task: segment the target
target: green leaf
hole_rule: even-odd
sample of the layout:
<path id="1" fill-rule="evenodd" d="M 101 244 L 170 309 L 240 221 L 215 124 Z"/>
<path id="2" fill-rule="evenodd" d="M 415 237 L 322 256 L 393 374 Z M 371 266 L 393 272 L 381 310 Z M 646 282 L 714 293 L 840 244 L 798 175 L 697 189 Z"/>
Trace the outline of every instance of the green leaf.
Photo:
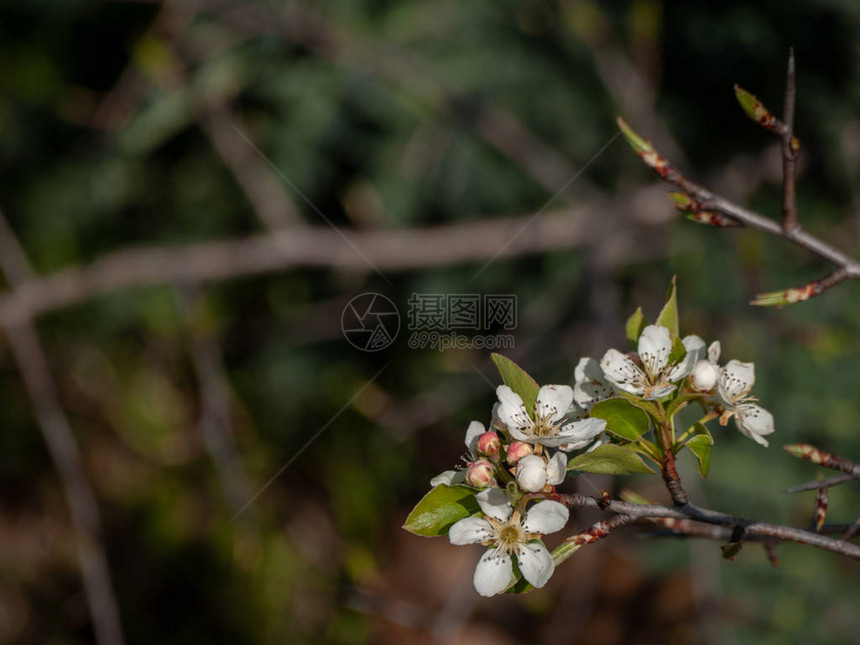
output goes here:
<path id="1" fill-rule="evenodd" d="M 409 515 L 403 527 L 407 531 L 420 536 L 433 537 L 447 534 L 449 528 L 456 522 L 477 513 L 480 509 L 475 496 L 475 490 L 464 486 L 453 486 L 437 485 L 422 498 Z"/>
<path id="2" fill-rule="evenodd" d="M 645 401 L 638 397 L 622 391 L 617 391 L 616 396 L 624 399 L 649 414 L 652 418 L 659 421 L 661 417 L 659 410 L 655 404 Z"/>
<path id="3" fill-rule="evenodd" d="M 527 410 L 531 413 L 533 412 L 538 392 L 540 388 L 536 381 L 527 373 L 515 363 L 506 357 L 496 353 L 492 353 L 491 358 L 497 369 L 504 384 L 508 386 L 517 394 L 522 398 Z"/>
<path id="4" fill-rule="evenodd" d="M 714 443 L 713 438 L 706 426 L 699 422 L 695 422 L 695 435 L 688 440 L 684 445 L 694 454 L 699 464 L 699 469 L 700 475 L 704 478 L 708 475 L 710 463 L 712 447 Z"/>
<path id="5" fill-rule="evenodd" d="M 590 412 L 590 416 L 606 420 L 607 424 L 607 430 L 619 437 L 631 441 L 636 441 L 650 429 L 650 420 L 648 414 L 624 398 L 611 398 L 595 404 Z"/>
<path id="6" fill-rule="evenodd" d="M 578 455 L 568 462 L 568 470 L 574 470 L 591 473 L 618 475 L 636 473 L 654 473 L 652 469 L 648 467 L 638 454 L 624 447 L 614 444 L 604 444 L 589 452 Z"/>
<path id="7" fill-rule="evenodd" d="M 621 117 L 617 117 L 616 121 L 620 129 L 628 143 L 640 156 L 650 154 L 655 152 L 654 148 L 651 142 L 639 136 Z"/>
<path id="8" fill-rule="evenodd" d="M 687 351 L 683 344 L 682 340 L 676 336 L 672 336 L 672 348 L 667 360 L 670 365 L 679 363 L 686 355 Z"/>
<path id="9" fill-rule="evenodd" d="M 633 350 L 637 347 L 638 341 L 645 326 L 644 315 L 641 307 L 638 307 L 634 313 L 628 319 L 626 325 L 626 336 Z"/>
<path id="10" fill-rule="evenodd" d="M 743 546 L 743 542 L 734 542 L 730 541 L 721 547 L 722 557 L 726 560 L 733 561 L 741 550 Z"/>
<path id="11" fill-rule="evenodd" d="M 671 333 L 675 336 L 679 336 L 679 327 L 676 283 L 676 277 L 673 276 L 667 295 L 666 302 L 657 319 L 655 324 L 668 328 Z"/>

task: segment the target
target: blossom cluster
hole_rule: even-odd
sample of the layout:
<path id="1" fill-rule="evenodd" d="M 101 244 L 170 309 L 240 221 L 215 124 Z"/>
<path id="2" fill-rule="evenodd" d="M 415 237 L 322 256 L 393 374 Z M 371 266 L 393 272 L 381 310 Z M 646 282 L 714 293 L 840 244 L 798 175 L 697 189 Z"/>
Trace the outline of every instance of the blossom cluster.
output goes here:
<path id="1" fill-rule="evenodd" d="M 642 464 L 642 470 L 615 469 L 610 472 L 652 472 L 641 457 L 659 466 L 665 455 L 687 445 L 702 462 L 701 450 L 709 451 L 713 440 L 705 428 L 707 441 L 691 441 L 703 423 L 717 418 L 723 427 L 731 417 L 740 432 L 766 447 L 766 436 L 774 431 L 773 418 L 750 394 L 755 381 L 754 364 L 733 360 L 719 366 L 720 346 L 693 335 L 681 339 L 665 325 L 639 325 L 635 353 L 609 349 L 600 361 L 585 357 L 575 367 L 573 385 L 550 384 L 539 387 L 524 371 L 504 357 L 494 356 L 505 384 L 498 386 L 489 430 L 480 421 L 472 421 L 466 432 L 465 466 L 441 473 L 430 481 L 435 490 L 450 486 L 473 492 L 475 511 L 443 528 L 453 545 L 481 544 L 488 548 L 475 569 L 474 586 L 481 595 L 490 596 L 507 591 L 521 577 L 535 587 L 542 587 L 554 572 L 555 562 L 541 537 L 561 530 L 568 522 L 568 509 L 561 503 L 555 487 L 564 481 L 569 471 L 608 472 L 589 468 L 588 455 L 601 453 L 601 468 L 621 454 Z M 680 437 L 675 437 L 674 422 L 664 410 L 676 411 L 696 401 L 706 414 Z M 619 429 L 619 414 L 634 415 L 623 426 L 637 426 L 635 431 Z M 654 443 L 644 439 L 647 433 L 670 433 Z"/>

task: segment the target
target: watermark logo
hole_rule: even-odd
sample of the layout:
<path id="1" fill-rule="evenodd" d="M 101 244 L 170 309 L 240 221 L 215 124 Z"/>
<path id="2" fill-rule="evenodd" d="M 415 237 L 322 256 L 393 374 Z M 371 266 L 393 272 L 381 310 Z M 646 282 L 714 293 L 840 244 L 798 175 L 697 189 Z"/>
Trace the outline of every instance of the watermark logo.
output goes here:
<path id="1" fill-rule="evenodd" d="M 517 324 L 517 296 L 512 294 L 423 294 L 413 293 L 408 302 L 408 327 L 411 332 L 408 346 L 413 349 L 435 348 L 441 351 L 448 349 L 512 349 L 514 345 L 514 335 L 497 332 L 515 329 Z"/>
<path id="2" fill-rule="evenodd" d="M 368 352 L 374 352 L 382 350 L 390 346 L 396 338 L 400 329 L 400 314 L 394 303 L 384 295 L 376 293 L 365 293 L 352 298 L 342 312 L 341 325 L 345 337 L 350 344 L 360 350 Z"/>
<path id="3" fill-rule="evenodd" d="M 412 293 L 408 301 L 408 328 L 411 333 L 407 342 L 411 349 L 476 349 L 505 350 L 514 348 L 514 335 L 502 333 L 517 328 L 517 296 L 510 294 L 437 294 Z M 342 330 L 349 343 L 361 351 L 376 352 L 389 347 L 395 340 L 400 329 L 400 316 L 397 307 L 389 298 L 377 293 L 365 293 L 351 299 L 342 313 Z"/>

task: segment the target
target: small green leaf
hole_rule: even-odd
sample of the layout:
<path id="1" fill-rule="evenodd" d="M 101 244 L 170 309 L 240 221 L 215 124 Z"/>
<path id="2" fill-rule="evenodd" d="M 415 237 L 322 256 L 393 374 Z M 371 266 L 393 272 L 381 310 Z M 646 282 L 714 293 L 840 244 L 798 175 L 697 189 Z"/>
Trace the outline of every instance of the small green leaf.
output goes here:
<path id="1" fill-rule="evenodd" d="M 671 333 L 675 336 L 679 336 L 679 326 L 676 283 L 676 277 L 673 276 L 667 295 L 666 302 L 657 319 L 655 324 L 668 328 Z"/>
<path id="2" fill-rule="evenodd" d="M 595 404 L 590 412 L 590 416 L 606 420 L 608 431 L 623 439 L 630 441 L 636 441 L 650 429 L 650 420 L 647 413 L 624 398 L 610 398 Z"/>
<path id="3" fill-rule="evenodd" d="M 409 515 L 403 527 L 407 531 L 420 536 L 433 537 L 447 534 L 449 528 L 456 522 L 477 513 L 480 509 L 475 496 L 475 490 L 464 486 L 453 486 L 437 485 L 422 498 Z"/>
<path id="4" fill-rule="evenodd" d="M 568 470 L 577 470 L 582 472 L 618 475 L 636 473 L 654 473 L 652 469 L 648 467 L 638 454 L 624 447 L 614 444 L 604 444 L 589 452 L 578 455 L 568 462 Z"/>
<path id="5" fill-rule="evenodd" d="M 644 315 L 641 307 L 638 307 L 634 313 L 628 319 L 626 325 L 626 337 L 634 350 L 637 347 L 638 341 L 645 326 Z"/>
<path id="6" fill-rule="evenodd" d="M 582 544 L 577 544 L 572 540 L 569 542 L 564 542 L 551 552 L 555 565 L 557 566 L 569 558 L 584 545 Z"/>
<path id="7" fill-rule="evenodd" d="M 622 391 L 617 391 L 616 396 L 624 399 L 644 411 L 655 420 L 659 420 L 661 417 L 659 410 L 655 404 L 645 401 L 638 397 Z"/>
<path id="8" fill-rule="evenodd" d="M 501 354 L 493 353 L 491 358 L 497 369 L 504 384 L 509 387 L 522 398 L 527 410 L 532 413 L 534 409 L 536 399 L 540 388 L 536 381 L 526 372 L 515 363 Z"/>
<path id="9" fill-rule="evenodd" d="M 676 336 L 672 336 L 672 348 L 667 360 L 670 365 L 679 363 L 686 355 L 687 351 L 683 344 L 682 340 Z"/>
<path id="10" fill-rule="evenodd" d="M 674 191 L 669 191 L 668 196 L 678 210 L 689 213 L 695 213 L 701 210 L 701 204 L 696 200 L 686 193 Z"/>
<path id="11" fill-rule="evenodd" d="M 628 143 L 640 156 L 650 154 L 655 152 L 654 148 L 650 141 L 642 138 L 635 132 L 630 127 L 621 117 L 617 117 L 616 121 L 621 131 L 624 135 Z"/>
<path id="12" fill-rule="evenodd" d="M 744 542 L 734 542 L 730 541 L 721 547 L 722 557 L 726 560 L 733 561 L 738 554 L 741 550 Z"/>
<path id="13" fill-rule="evenodd" d="M 700 474 L 703 478 L 707 477 L 709 470 L 713 441 L 708 435 L 698 434 L 686 442 L 685 446 L 694 454 L 699 464 L 699 470 Z"/>

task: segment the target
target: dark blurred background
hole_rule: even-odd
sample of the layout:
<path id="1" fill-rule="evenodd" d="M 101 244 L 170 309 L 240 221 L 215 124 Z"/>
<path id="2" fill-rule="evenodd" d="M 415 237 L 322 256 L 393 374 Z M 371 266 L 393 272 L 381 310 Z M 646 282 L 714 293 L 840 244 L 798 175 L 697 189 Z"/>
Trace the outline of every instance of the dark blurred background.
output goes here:
<path id="1" fill-rule="evenodd" d="M 807 547 L 782 545 L 776 569 L 760 546 L 748 544 L 733 563 L 721 560 L 718 544 L 620 533 L 578 552 L 540 593 L 481 600 L 470 586 L 478 551 L 408 534 L 399 528 L 436 473 L 455 466 L 469 420 L 488 420 L 496 378 L 486 349 L 410 349 L 407 311 L 411 294 L 516 294 L 515 359 L 542 382 L 570 382 L 577 359 L 623 345 L 623 322 L 638 304 L 655 317 L 671 275 L 678 275 L 683 331 L 722 341 L 724 357 L 756 361 L 760 401 L 777 417 L 770 449 L 762 449 L 730 428 L 717 430 L 710 478 L 702 482 L 688 460 L 681 470 L 694 501 L 720 510 L 776 522 L 808 526 L 815 493 L 790 496 L 779 491 L 815 476 L 816 468 L 786 456 L 780 445 L 804 439 L 846 457 L 860 458 L 860 297 L 849 282 L 808 303 L 775 311 L 746 304 L 758 292 L 804 284 L 830 270 L 811 254 L 756 232 L 711 230 L 677 218 L 661 186 L 615 133 L 619 113 L 694 179 L 766 214 L 780 213 L 779 141 L 743 116 L 732 93 L 736 81 L 780 112 L 787 52 L 794 45 L 798 68 L 797 133 L 803 144 L 798 187 L 801 222 L 851 253 L 860 240 L 860 5 L 850 1 L 666 3 L 658 1 L 280 2 L 40 0 L 0 4 L 0 207 L 36 273 L 43 277 L 96 263 L 90 271 L 45 284 L 15 273 L 15 239 L 2 227 L 4 273 L 19 295 L 0 299 L 0 321 L 13 332 L 0 348 L 0 642 L 87 643 L 97 638 L 90 604 L 98 604 L 109 635 L 113 600 L 128 643 L 519 643 L 523 642 L 674 643 L 852 642 L 859 632 L 857 565 Z M 355 349 L 342 334 L 340 315 L 351 298 L 367 291 L 386 295 L 401 311 L 400 335 L 376 353 Z M 63 486 L 85 473 L 100 516 L 82 542 Z M 632 489 L 657 501 L 666 499 L 657 478 L 634 476 L 617 480 L 581 477 L 579 491 Z M 860 498 L 856 485 L 833 489 L 828 522 L 854 522 Z M 42 435 L 63 437 L 64 426 L 79 446 L 82 470 L 67 450 L 62 478 Z M 38 359 L 45 355 L 63 416 L 59 415 Z M 14 312 L 35 313 L 39 346 Z M 89 601 L 79 554 L 93 564 Z M 571 532 L 587 527 L 593 517 L 572 517 Z"/>

